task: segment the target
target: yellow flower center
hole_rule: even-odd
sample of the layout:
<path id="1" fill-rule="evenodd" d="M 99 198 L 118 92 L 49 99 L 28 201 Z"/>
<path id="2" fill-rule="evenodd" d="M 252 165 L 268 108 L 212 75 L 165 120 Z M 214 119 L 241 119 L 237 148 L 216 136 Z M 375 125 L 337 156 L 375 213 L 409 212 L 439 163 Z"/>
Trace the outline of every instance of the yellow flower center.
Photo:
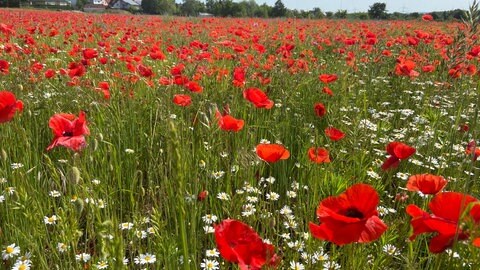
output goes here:
<path id="1" fill-rule="evenodd" d="M 13 253 L 14 252 L 14 248 L 9 246 L 7 246 L 6 251 L 7 254 Z"/>

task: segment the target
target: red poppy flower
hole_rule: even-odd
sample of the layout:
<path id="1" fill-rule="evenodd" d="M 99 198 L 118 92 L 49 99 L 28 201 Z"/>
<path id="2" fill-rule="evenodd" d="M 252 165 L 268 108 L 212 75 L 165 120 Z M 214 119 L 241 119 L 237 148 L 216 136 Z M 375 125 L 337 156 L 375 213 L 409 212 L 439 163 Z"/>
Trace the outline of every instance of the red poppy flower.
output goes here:
<path id="1" fill-rule="evenodd" d="M 336 141 L 340 140 L 345 137 L 345 133 L 333 127 L 327 127 L 325 130 L 326 137 L 327 135 L 331 140 Z"/>
<path id="2" fill-rule="evenodd" d="M 86 143 L 84 135 L 88 135 L 89 133 L 85 117 L 85 113 L 81 111 L 78 118 L 72 114 L 66 114 L 64 113 L 56 114 L 50 118 L 49 123 L 49 127 L 51 128 L 54 135 L 54 138 L 50 145 L 47 147 L 47 151 L 52 149 L 57 146 L 63 146 L 71 149 L 75 151 L 78 151 L 82 149 L 86 146 Z"/>
<path id="3" fill-rule="evenodd" d="M 333 92 L 329 87 L 326 86 L 322 88 L 322 92 L 330 96 L 333 96 L 334 95 Z"/>
<path id="4" fill-rule="evenodd" d="M 316 238 L 332 242 L 338 245 L 343 245 L 355 242 L 362 243 L 367 243 L 376 240 L 386 231 L 387 227 L 378 216 L 377 207 L 379 200 L 378 194 L 374 188 L 366 184 L 355 184 L 347 189 L 346 191 L 338 196 L 331 196 L 321 201 L 316 212 L 317 216 L 320 221 L 320 226 L 310 222 L 309 226 L 312 234 Z"/>
<path id="5" fill-rule="evenodd" d="M 311 161 L 317 163 L 329 163 L 330 161 L 329 153 L 327 149 L 319 147 L 319 148 L 310 147 L 308 151 L 308 154 Z"/>
<path id="6" fill-rule="evenodd" d="M 432 15 L 430 14 L 425 14 L 422 16 L 422 20 L 427 21 L 432 21 L 434 19 Z"/>
<path id="7" fill-rule="evenodd" d="M 192 101 L 190 96 L 188 95 L 178 94 L 174 96 L 173 101 L 177 105 L 185 107 L 191 105 Z"/>
<path id="8" fill-rule="evenodd" d="M 16 111 L 22 111 L 23 109 L 23 102 L 19 100 L 17 100 L 14 94 L 8 91 L 0 91 L 0 123 L 3 123 L 8 122 L 12 120 L 14 116 Z"/>
<path id="9" fill-rule="evenodd" d="M 338 78 L 336 74 L 322 74 L 319 76 L 319 80 L 326 84 L 328 84 L 328 83 L 336 81 Z"/>
<path id="10" fill-rule="evenodd" d="M 316 103 L 314 106 L 314 108 L 315 112 L 318 117 L 323 117 L 327 112 L 327 111 L 324 104 L 322 103 Z"/>
<path id="11" fill-rule="evenodd" d="M 242 92 L 245 99 L 252 103 L 258 108 L 264 108 L 269 109 L 273 107 L 274 103 L 273 101 L 269 99 L 267 95 L 264 92 L 257 88 L 250 88 Z"/>
<path id="12" fill-rule="evenodd" d="M 245 85 L 245 77 L 246 73 L 244 68 L 238 67 L 236 67 L 233 72 L 233 85 L 239 87 Z"/>
<path id="13" fill-rule="evenodd" d="M 435 66 L 433 65 L 426 65 L 422 67 L 422 71 L 426 73 L 430 73 L 434 71 L 435 70 Z"/>
<path id="14" fill-rule="evenodd" d="M 101 91 L 103 94 L 105 99 L 108 100 L 110 99 L 110 86 L 108 82 L 99 82 L 99 84 L 96 90 Z"/>
<path id="15" fill-rule="evenodd" d="M 200 86 L 197 82 L 193 81 L 188 81 L 190 82 L 185 83 L 185 87 L 192 92 L 201 93 L 203 91 L 203 87 Z"/>
<path id="16" fill-rule="evenodd" d="M 259 270 L 264 266 L 268 266 L 273 267 L 277 265 L 279 261 L 279 257 L 275 253 L 274 246 L 270 244 L 265 243 L 251 227 L 239 221 L 230 219 L 226 219 L 219 224 L 214 226 L 215 232 L 215 240 L 221 256 L 227 261 L 238 264 L 241 270 L 254 269 Z"/>
<path id="17" fill-rule="evenodd" d="M 384 171 L 389 169 L 398 167 L 400 160 L 405 159 L 406 159 L 412 155 L 416 152 L 416 149 L 403 143 L 399 142 L 392 142 L 387 145 L 386 149 L 387 153 L 391 155 L 390 157 L 385 160 L 381 167 Z"/>
<path id="18" fill-rule="evenodd" d="M 410 237 L 410 240 L 414 240 L 418 235 L 425 233 L 436 233 L 429 243 L 429 250 L 433 253 L 439 253 L 452 246 L 455 240 L 463 240 L 468 239 L 469 235 L 460 228 L 460 223 L 464 223 L 460 219 L 463 215 L 469 204 L 478 201 L 473 197 L 465 194 L 454 192 L 443 192 L 435 195 L 429 204 L 429 208 L 432 212 L 432 214 L 427 213 L 414 204 L 407 206 L 406 211 L 412 218 L 410 223 L 413 228 L 413 233 Z"/>
<path id="19" fill-rule="evenodd" d="M 410 60 L 406 60 L 400 59 L 395 68 L 395 74 L 398 75 L 408 76 L 412 77 L 416 77 L 420 74 L 418 72 L 414 70 L 415 66 L 416 66 L 415 62 L 414 62 Z"/>
<path id="20" fill-rule="evenodd" d="M 9 72 L 9 63 L 5 60 L 1 60 L 0 58 L 0 74 L 2 74 L 7 75 Z"/>
<path id="21" fill-rule="evenodd" d="M 45 78 L 49 79 L 55 76 L 56 74 L 56 73 L 53 69 L 49 69 L 47 70 L 46 70 L 44 74 Z"/>
<path id="22" fill-rule="evenodd" d="M 222 115 L 217 109 L 216 115 L 217 121 L 218 119 L 218 124 L 222 130 L 229 131 L 237 132 L 241 130 L 243 128 L 244 124 L 244 120 L 238 119 L 235 118 L 230 115 L 226 114 L 222 116 Z"/>
<path id="23" fill-rule="evenodd" d="M 152 77 L 154 75 L 152 70 L 151 68 L 146 66 L 142 64 L 138 64 L 136 68 L 139 74 L 143 77 Z"/>
<path id="24" fill-rule="evenodd" d="M 441 176 L 434 175 L 428 174 L 420 174 L 414 175 L 409 177 L 406 187 L 408 191 L 419 191 L 424 194 L 436 194 L 442 190 L 448 182 Z"/>
<path id="25" fill-rule="evenodd" d="M 467 146 L 466 150 L 465 151 L 467 155 L 471 155 L 472 156 L 472 160 L 475 161 L 480 157 L 480 148 L 476 146 L 476 145 L 475 141 L 471 141 Z"/>
<path id="26" fill-rule="evenodd" d="M 273 163 L 278 161 L 287 159 L 290 157 L 290 153 L 283 145 L 277 144 L 259 144 L 256 148 L 256 152 L 259 158 L 266 161 L 266 162 Z"/>
<path id="27" fill-rule="evenodd" d="M 97 57 L 98 56 L 98 52 L 94 49 L 90 48 L 87 48 L 82 51 L 84 59 L 92 59 Z"/>

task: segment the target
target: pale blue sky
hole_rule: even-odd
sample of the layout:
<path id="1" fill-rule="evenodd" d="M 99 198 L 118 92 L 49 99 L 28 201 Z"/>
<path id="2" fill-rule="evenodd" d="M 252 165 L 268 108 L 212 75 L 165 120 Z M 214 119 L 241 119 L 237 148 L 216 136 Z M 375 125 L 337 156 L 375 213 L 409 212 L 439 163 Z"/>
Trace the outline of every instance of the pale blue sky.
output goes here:
<path id="1" fill-rule="evenodd" d="M 457 9 L 467 9 L 469 5 L 474 0 L 281 0 L 289 9 L 299 9 L 309 10 L 318 7 L 323 11 L 332 11 L 334 12 L 340 9 L 344 9 L 350 12 L 358 12 L 367 11 L 371 5 L 372 5 L 376 2 L 381 2 L 386 3 L 387 10 L 389 13 L 394 12 L 417 12 L 440 11 Z M 259 4 L 267 3 L 268 5 L 273 6 L 276 0 L 254 0 Z M 181 3 L 183 0 L 176 0 L 177 3 Z M 232 0 L 239 2 L 242 0 Z"/>
<path id="2" fill-rule="evenodd" d="M 340 9 L 345 9 L 350 12 L 359 11 L 367 11 L 371 5 L 372 5 L 376 2 L 381 2 L 386 3 L 387 11 L 390 12 L 415 12 L 438 11 L 457 9 L 467 9 L 469 5 L 474 0 L 382 0 L 305 0 L 281 0 L 289 9 L 303 9 L 308 10 L 318 6 L 323 11 L 336 11 Z M 272 6 L 276 0 L 256 0 L 258 4 L 266 3 Z"/>

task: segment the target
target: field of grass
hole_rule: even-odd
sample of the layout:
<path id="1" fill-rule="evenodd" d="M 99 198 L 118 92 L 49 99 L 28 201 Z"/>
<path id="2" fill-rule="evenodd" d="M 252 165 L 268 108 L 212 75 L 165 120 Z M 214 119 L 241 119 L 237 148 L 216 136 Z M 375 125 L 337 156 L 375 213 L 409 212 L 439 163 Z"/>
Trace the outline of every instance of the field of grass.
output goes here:
<path id="1" fill-rule="evenodd" d="M 479 47 L 472 25 L 454 22 L 412 21 L 271 20 L 216 18 L 187 18 L 15 10 L 0 10 L 0 145 L 0 269 L 261 269 L 350 269 L 479 269 L 480 261 L 480 199 L 479 122 Z M 407 187 L 407 180 L 420 173 L 441 176 L 448 182 L 444 188 L 431 188 L 433 182 L 425 181 L 434 194 L 424 194 Z M 251 227 L 245 239 L 233 232 L 219 233 L 231 218 Z M 331 236 L 311 232 L 314 226 L 334 228 Z M 330 126 L 342 131 L 344 138 L 325 131 Z M 218 244 L 224 236 L 227 245 Z M 345 190 L 352 190 L 345 200 Z"/>

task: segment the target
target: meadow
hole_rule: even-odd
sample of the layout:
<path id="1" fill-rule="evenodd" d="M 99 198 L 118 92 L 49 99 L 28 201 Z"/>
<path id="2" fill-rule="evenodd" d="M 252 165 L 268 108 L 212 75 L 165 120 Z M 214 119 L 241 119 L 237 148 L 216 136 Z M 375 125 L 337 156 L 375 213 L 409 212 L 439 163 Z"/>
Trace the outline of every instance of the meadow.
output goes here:
<path id="1" fill-rule="evenodd" d="M 0 269 L 428 269 L 480 269 L 479 107 L 480 103 L 478 63 L 480 52 L 475 22 L 434 22 L 427 16 L 415 21 L 377 21 L 204 18 L 117 15 L 25 10 L 0 10 L 0 203 Z"/>

